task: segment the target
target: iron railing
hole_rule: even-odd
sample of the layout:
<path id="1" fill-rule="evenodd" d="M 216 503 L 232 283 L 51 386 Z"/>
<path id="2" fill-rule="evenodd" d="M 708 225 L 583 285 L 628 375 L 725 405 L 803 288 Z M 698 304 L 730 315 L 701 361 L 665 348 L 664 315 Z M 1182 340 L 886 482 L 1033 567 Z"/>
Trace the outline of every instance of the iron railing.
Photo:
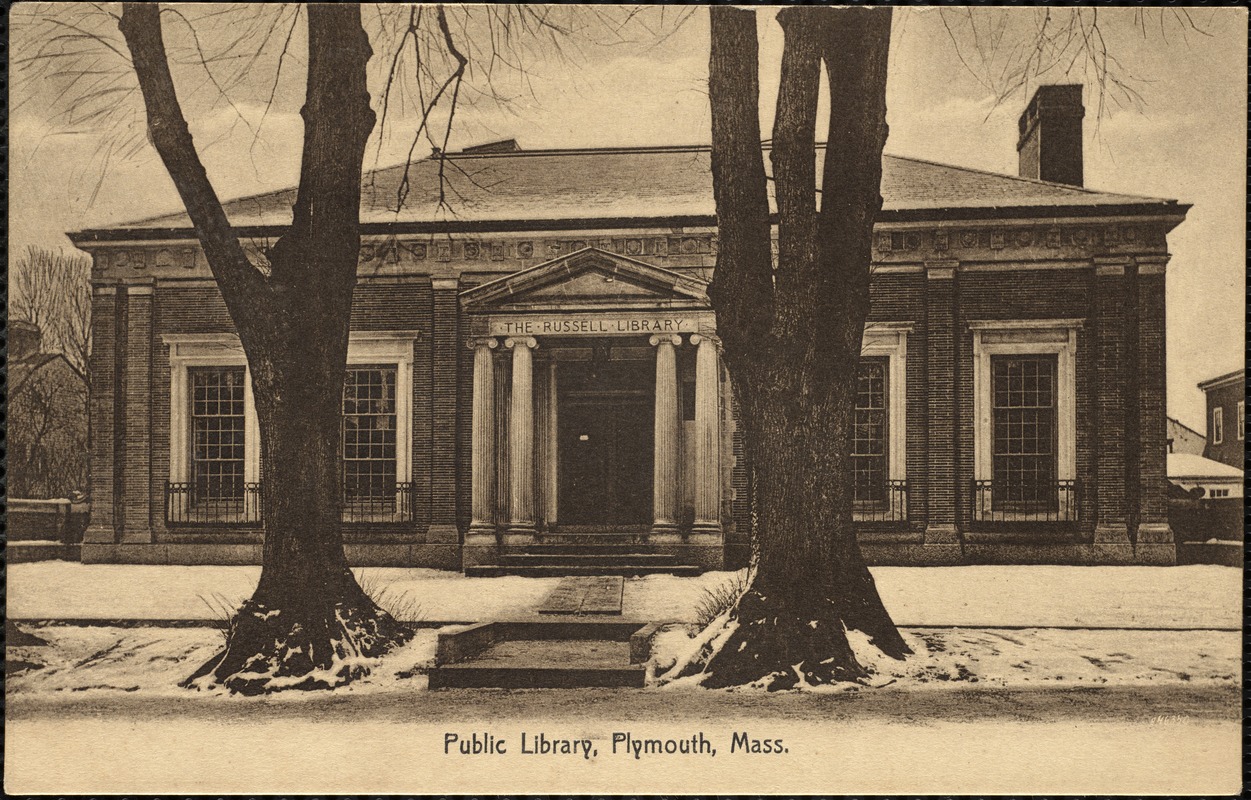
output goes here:
<path id="1" fill-rule="evenodd" d="M 908 484 L 906 480 L 891 480 L 885 482 L 884 488 L 878 490 L 879 498 L 868 500 L 856 499 L 853 504 L 853 519 L 857 522 L 888 523 L 900 523 L 908 520 Z"/>
<path id="2" fill-rule="evenodd" d="M 167 526 L 257 526 L 261 524 L 261 482 L 224 481 L 198 485 L 191 482 L 167 482 L 165 490 L 165 521 Z M 381 491 L 374 487 L 353 489 L 345 488 L 343 494 L 342 519 L 344 523 L 389 523 L 408 522 L 413 519 L 413 483 L 397 482 Z"/>
<path id="3" fill-rule="evenodd" d="M 258 526 L 261 520 L 260 483 L 231 480 L 217 480 L 206 482 L 166 482 L 165 520 L 167 525 L 188 526 L 216 525 L 229 526 Z"/>
<path id="4" fill-rule="evenodd" d="M 396 482 L 382 488 L 373 485 L 353 487 L 345 487 L 343 495 L 342 520 L 346 523 L 386 523 L 411 521 L 413 517 L 413 484 L 409 482 Z"/>
<path id="5" fill-rule="evenodd" d="M 1036 523 L 1067 524 L 1077 522 L 1078 506 L 1077 482 L 1073 480 L 1064 480 L 1047 483 L 1008 483 L 977 479 L 974 483 L 974 521 L 988 523 Z"/>

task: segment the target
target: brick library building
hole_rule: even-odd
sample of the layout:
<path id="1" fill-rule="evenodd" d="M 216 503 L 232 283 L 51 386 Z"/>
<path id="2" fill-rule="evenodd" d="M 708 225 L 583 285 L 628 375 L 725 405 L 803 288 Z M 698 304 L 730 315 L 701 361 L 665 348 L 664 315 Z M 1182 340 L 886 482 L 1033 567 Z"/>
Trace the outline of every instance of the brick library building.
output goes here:
<path id="1" fill-rule="evenodd" d="M 449 154 L 444 174 L 454 213 L 439 213 L 440 168 L 431 160 L 369 173 L 362 203 L 362 246 L 343 399 L 342 527 L 350 561 L 360 565 L 431 567 L 485 574 L 562 569 L 690 572 L 741 567 L 749 561 L 754 484 L 707 294 L 718 246 L 707 146 L 526 150 L 510 139 Z M 1165 281 L 1169 234 L 1189 208 L 1176 202 L 1083 188 L 1081 86 L 1041 86 L 1019 121 L 1019 175 L 1004 175 L 886 155 L 853 440 L 855 514 L 865 555 L 873 564 L 1050 563 L 1174 563 L 1175 547 L 1166 512 Z M 260 563 L 260 442 L 246 359 L 188 218 L 179 213 L 70 235 L 93 258 L 92 507 L 83 561 L 182 564 Z M 228 202 L 227 212 L 245 245 L 257 251 L 289 225 L 294 189 Z"/>

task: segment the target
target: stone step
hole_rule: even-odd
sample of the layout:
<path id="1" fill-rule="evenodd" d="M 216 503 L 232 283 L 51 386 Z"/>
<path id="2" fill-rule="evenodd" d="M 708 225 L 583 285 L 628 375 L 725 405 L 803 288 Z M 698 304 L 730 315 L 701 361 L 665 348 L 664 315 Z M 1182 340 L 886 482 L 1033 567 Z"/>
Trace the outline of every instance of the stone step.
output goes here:
<path id="1" fill-rule="evenodd" d="M 600 541 L 584 542 L 575 542 L 556 541 L 527 545 L 521 548 L 517 554 L 557 554 L 580 555 L 649 553 L 653 551 L 653 547 L 645 543 Z"/>
<path id="2" fill-rule="evenodd" d="M 517 668 L 497 667 L 468 663 L 435 668 L 429 675 L 430 690 L 461 688 L 506 688 L 511 689 L 578 688 L 642 688 L 645 684 L 646 669 L 642 665 L 606 668 L 555 667 L 535 668 Z"/>
<path id="3" fill-rule="evenodd" d="M 528 552 L 524 553 L 501 554 L 499 562 L 501 566 L 586 566 L 601 565 L 608 566 L 631 565 L 670 565 L 675 563 L 675 557 L 671 554 L 639 553 L 563 553 Z"/>
<path id="4" fill-rule="evenodd" d="M 616 575 L 626 577 L 653 574 L 669 574 L 681 576 L 694 576 L 700 574 L 700 568 L 692 565 L 666 564 L 571 565 L 524 565 L 483 564 L 465 567 L 465 575 L 471 577 L 496 577 L 504 575 L 531 577 L 554 577 L 584 575 Z"/>
<path id="5" fill-rule="evenodd" d="M 464 688 L 572 688 L 595 687 L 640 687 L 644 685 L 646 667 L 640 663 L 631 663 L 630 641 L 579 638 L 573 639 L 529 639 L 500 641 L 473 655 L 470 661 L 437 665 L 429 674 L 429 689 Z"/>

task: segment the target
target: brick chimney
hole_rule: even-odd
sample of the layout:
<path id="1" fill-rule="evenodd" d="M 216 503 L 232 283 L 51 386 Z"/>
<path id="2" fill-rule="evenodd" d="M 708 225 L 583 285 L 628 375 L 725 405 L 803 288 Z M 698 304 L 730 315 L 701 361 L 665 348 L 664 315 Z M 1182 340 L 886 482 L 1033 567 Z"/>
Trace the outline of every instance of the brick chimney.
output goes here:
<path id="1" fill-rule="evenodd" d="M 1083 121 L 1082 84 L 1040 85 L 1019 121 L 1019 138 L 1017 146 L 1019 157 L 1019 176 L 1078 186 L 1084 185 L 1083 154 Z"/>

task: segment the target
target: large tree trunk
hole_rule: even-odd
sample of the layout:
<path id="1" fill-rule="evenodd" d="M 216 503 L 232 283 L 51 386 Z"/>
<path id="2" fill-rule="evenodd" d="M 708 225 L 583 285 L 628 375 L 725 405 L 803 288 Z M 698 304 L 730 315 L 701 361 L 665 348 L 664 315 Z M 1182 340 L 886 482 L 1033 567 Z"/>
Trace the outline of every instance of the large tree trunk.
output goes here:
<path id="1" fill-rule="evenodd" d="M 869 304 L 868 291 L 873 220 L 880 209 L 881 154 L 885 141 L 885 85 L 891 14 L 889 9 L 790 8 L 777 15 L 786 37 L 771 156 L 778 209 L 778 256 L 775 268 L 770 252 L 771 231 L 759 125 L 755 12 L 713 7 L 710 79 L 713 127 L 713 165 L 720 247 L 711 293 L 728 368 L 743 417 L 746 455 L 754 467 L 759 550 L 752 583 L 731 613 L 726 632 L 704 662 L 705 686 L 727 686 L 762 681 L 774 689 L 866 677 L 846 637 L 846 629 L 861 630 L 885 653 L 898 658 L 910 652 L 885 609 L 860 552 L 852 521 L 853 485 L 849 451 L 861 341 Z M 831 115 L 820 193 L 816 185 L 815 130 L 821 62 L 829 78 Z"/>
<path id="2" fill-rule="evenodd" d="M 412 635 L 364 594 L 347 566 L 340 530 L 341 496 L 340 424 L 351 304 L 358 262 L 360 186 L 364 147 L 374 123 L 366 82 L 366 65 L 372 53 L 356 5 L 311 4 L 308 8 L 309 51 L 301 177 L 290 230 L 268 251 L 268 270 L 253 267 L 239 243 L 200 162 L 176 97 L 162 38 L 157 5 L 128 2 L 119 24 L 130 49 L 147 109 L 150 136 L 186 206 L 247 355 L 261 434 L 262 513 L 265 529 L 262 575 L 256 591 L 233 618 L 225 648 L 185 682 L 197 686 L 219 685 L 250 694 L 277 688 L 321 688 L 348 681 L 367 671 L 367 661 Z"/>

